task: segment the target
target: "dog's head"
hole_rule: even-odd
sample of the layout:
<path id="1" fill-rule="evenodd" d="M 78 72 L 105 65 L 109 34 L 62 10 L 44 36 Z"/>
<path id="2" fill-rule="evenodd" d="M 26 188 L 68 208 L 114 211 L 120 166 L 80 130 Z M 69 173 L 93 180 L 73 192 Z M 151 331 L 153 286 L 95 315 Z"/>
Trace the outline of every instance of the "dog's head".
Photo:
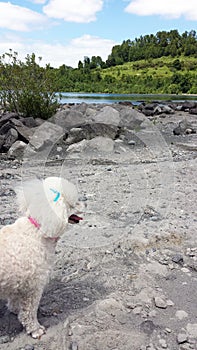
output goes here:
<path id="1" fill-rule="evenodd" d="M 59 237 L 63 232 L 69 222 L 74 223 L 78 223 L 82 218 L 77 215 L 78 213 L 82 211 L 82 206 L 78 200 L 78 192 L 76 186 L 72 183 L 65 179 L 57 177 L 49 177 L 43 180 L 34 180 L 26 181 L 17 191 L 16 189 L 18 203 L 21 211 L 30 217 L 31 217 L 39 224 L 41 233 L 44 237 Z"/>

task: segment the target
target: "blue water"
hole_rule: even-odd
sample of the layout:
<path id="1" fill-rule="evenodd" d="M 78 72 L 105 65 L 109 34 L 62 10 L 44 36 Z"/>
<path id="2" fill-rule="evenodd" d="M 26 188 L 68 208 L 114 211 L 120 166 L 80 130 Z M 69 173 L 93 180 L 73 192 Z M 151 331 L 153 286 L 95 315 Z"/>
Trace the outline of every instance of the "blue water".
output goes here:
<path id="1" fill-rule="evenodd" d="M 128 101 L 133 103 L 131 104 L 137 105 L 141 103 L 143 101 L 162 101 L 166 100 L 173 101 L 179 101 L 192 100 L 197 101 L 197 96 L 187 95 L 188 96 L 182 95 L 172 95 L 154 94 L 156 95 L 150 94 L 121 94 L 99 93 L 79 93 L 63 92 L 62 94 L 61 92 L 62 99 L 61 97 L 60 103 L 64 104 L 69 103 L 73 103 L 75 104 L 85 102 L 85 103 L 94 104 L 101 104 L 105 103 L 109 104 L 116 103 L 123 101 Z"/>

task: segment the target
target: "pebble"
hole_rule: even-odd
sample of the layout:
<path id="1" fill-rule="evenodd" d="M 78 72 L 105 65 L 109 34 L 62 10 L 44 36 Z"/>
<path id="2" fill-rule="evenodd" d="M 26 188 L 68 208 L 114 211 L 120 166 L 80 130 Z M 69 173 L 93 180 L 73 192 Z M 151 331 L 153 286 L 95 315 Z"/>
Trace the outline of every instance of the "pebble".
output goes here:
<path id="1" fill-rule="evenodd" d="M 190 271 L 188 268 L 184 267 L 180 270 L 185 273 L 189 273 Z"/>
<path id="2" fill-rule="evenodd" d="M 159 342 L 162 347 L 162 348 L 166 349 L 167 348 L 167 344 L 165 339 L 159 339 Z"/>
<path id="3" fill-rule="evenodd" d="M 174 315 L 180 320 L 181 320 L 188 317 L 188 313 L 183 310 L 177 310 L 176 314 Z"/>
<path id="4" fill-rule="evenodd" d="M 168 300 L 166 301 L 167 305 L 168 306 L 174 306 L 174 302 L 172 300 Z"/>
<path id="5" fill-rule="evenodd" d="M 78 345 L 76 341 L 73 341 L 70 345 L 69 350 L 78 350 L 78 348 L 79 350 Z"/>
<path id="6" fill-rule="evenodd" d="M 187 335 L 184 333 L 179 333 L 177 336 L 177 340 L 178 344 L 181 344 L 187 342 Z"/>
<path id="7" fill-rule="evenodd" d="M 184 263 L 183 256 L 180 254 L 175 254 L 172 258 L 172 260 L 173 262 L 178 264 L 181 265 Z"/>
<path id="8" fill-rule="evenodd" d="M 192 338 L 196 338 L 197 340 L 197 323 L 194 324 L 188 323 L 186 327 L 188 335 Z"/>
<path id="9" fill-rule="evenodd" d="M 2 344 L 10 342 L 10 337 L 6 335 L 7 336 L 4 336 L 0 337 L 0 344 Z"/>
<path id="10" fill-rule="evenodd" d="M 165 300 L 158 296 L 157 295 L 154 299 L 155 305 L 156 307 L 165 309 L 165 307 L 166 309 L 168 305 L 167 304 L 166 300 Z"/>
<path id="11" fill-rule="evenodd" d="M 133 309 L 133 313 L 137 315 L 141 313 L 142 309 L 142 306 L 138 306 Z"/>

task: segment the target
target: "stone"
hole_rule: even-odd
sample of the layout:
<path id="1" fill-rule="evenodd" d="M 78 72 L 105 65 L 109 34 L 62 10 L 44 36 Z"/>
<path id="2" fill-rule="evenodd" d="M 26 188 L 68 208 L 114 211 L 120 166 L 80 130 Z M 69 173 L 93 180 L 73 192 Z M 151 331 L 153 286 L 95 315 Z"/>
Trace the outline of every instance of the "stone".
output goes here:
<path id="1" fill-rule="evenodd" d="M 128 128 L 129 129 L 138 129 L 145 119 L 144 115 L 138 111 L 132 108 L 127 108 L 129 107 L 122 109 L 120 113 L 120 118 L 121 118 L 119 126 Z"/>
<path id="2" fill-rule="evenodd" d="M 188 317 L 188 313 L 183 310 L 177 310 L 177 313 L 176 311 L 175 315 L 179 320 L 181 320 Z"/>
<path id="3" fill-rule="evenodd" d="M 106 106 L 98 113 L 94 116 L 92 118 L 93 121 L 97 123 L 109 124 L 111 125 L 118 126 L 120 122 L 120 119 L 119 112 L 115 109 L 109 106 Z"/>
<path id="4" fill-rule="evenodd" d="M 184 333 L 179 333 L 177 336 L 177 340 L 178 344 L 181 344 L 187 342 L 187 335 Z"/>
<path id="5" fill-rule="evenodd" d="M 193 134 L 194 132 L 195 134 L 195 129 L 194 131 L 191 125 L 191 123 L 190 123 L 185 119 L 181 121 L 180 121 L 178 125 L 178 126 L 173 129 L 173 134 L 179 136 L 177 135 L 182 135 L 186 133 L 186 130 L 191 129 Z"/>
<path id="6" fill-rule="evenodd" d="M 12 145 L 8 151 L 8 157 L 19 159 L 22 159 L 24 155 L 24 152 L 27 146 L 27 144 L 22 141 L 18 141 L 20 140 L 17 141 Z"/>
<path id="7" fill-rule="evenodd" d="M 190 114 L 197 115 L 197 107 L 193 108 L 192 107 L 189 111 Z"/>
<path id="8" fill-rule="evenodd" d="M 79 142 L 85 139 L 89 140 L 98 136 L 107 137 L 112 138 L 110 139 L 115 139 L 118 132 L 118 128 L 116 126 L 99 123 L 95 123 L 91 124 L 90 123 L 82 125 L 78 127 L 71 128 L 69 131 L 69 134 L 65 141 L 65 143 L 70 145 L 70 144 Z"/>
<path id="9" fill-rule="evenodd" d="M 167 348 L 167 344 L 165 339 L 159 339 L 159 343 L 163 349 L 166 349 Z"/>
<path id="10" fill-rule="evenodd" d="M 10 149 L 10 148 L 18 138 L 18 133 L 15 129 L 11 128 L 10 128 L 5 136 L 5 141 L 3 145 L 4 150 L 7 151 Z"/>
<path id="11" fill-rule="evenodd" d="M 0 129 L 2 126 L 3 125 L 13 118 L 17 118 L 19 117 L 17 113 L 11 113 L 13 112 L 9 113 L 11 112 L 7 112 L 1 116 L 0 117 Z"/>
<path id="12" fill-rule="evenodd" d="M 196 338 L 197 340 L 197 323 L 193 323 L 192 325 L 192 323 L 188 323 L 186 327 L 187 332 L 188 336 L 192 338 Z"/>
<path id="13" fill-rule="evenodd" d="M 155 296 L 157 297 L 154 297 L 155 306 L 159 308 L 165 309 L 166 307 L 167 309 L 167 304 L 166 300 L 165 300 L 159 296 Z"/>
<path id="14" fill-rule="evenodd" d="M 184 262 L 183 257 L 181 254 L 176 254 L 172 257 L 172 261 L 175 263 L 180 264 L 178 265 L 183 265 Z"/>
<path id="15" fill-rule="evenodd" d="M 7 335 L 3 336 L 1 336 L 0 339 L 0 344 L 4 344 L 10 342 L 10 337 Z"/>
<path id="16" fill-rule="evenodd" d="M 64 131 L 62 127 L 60 126 L 47 121 L 46 121 L 39 127 L 38 127 L 31 138 L 29 143 L 33 150 L 38 151 L 44 149 L 42 148 L 47 148 L 47 146 L 51 146 L 61 139 L 64 135 Z"/>
<path id="17" fill-rule="evenodd" d="M 72 153 L 80 153 L 85 150 L 85 149 L 87 146 L 87 140 L 82 140 L 82 141 L 72 144 L 67 148 L 67 152 Z"/>
<path id="18" fill-rule="evenodd" d="M 94 138 L 90 140 L 89 140 L 87 144 L 88 150 L 92 150 L 95 151 L 108 153 L 113 152 L 114 148 L 114 141 L 109 138 L 100 136 Z"/>
<path id="19" fill-rule="evenodd" d="M 62 127 L 64 130 L 70 128 L 84 124 L 86 121 L 86 117 L 80 112 L 76 110 L 70 109 L 72 110 L 68 109 L 67 110 L 59 111 L 50 119 L 50 122 L 55 124 L 58 126 Z"/>

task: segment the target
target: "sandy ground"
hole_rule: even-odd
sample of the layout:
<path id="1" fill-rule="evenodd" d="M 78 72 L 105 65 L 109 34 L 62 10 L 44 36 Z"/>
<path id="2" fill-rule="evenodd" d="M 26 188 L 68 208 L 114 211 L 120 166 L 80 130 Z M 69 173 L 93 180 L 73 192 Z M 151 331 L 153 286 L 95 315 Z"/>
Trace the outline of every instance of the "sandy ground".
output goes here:
<path id="1" fill-rule="evenodd" d="M 17 216 L 13 189 L 17 182 L 28 177 L 38 176 L 61 175 L 77 184 L 81 196 L 86 200 L 87 206 L 83 222 L 77 225 L 72 225 L 57 245 L 54 270 L 51 280 L 42 298 L 39 310 L 39 320 L 47 329 L 47 333 L 39 340 L 34 340 L 25 334 L 15 315 L 10 314 L 7 310 L 4 301 L 0 301 L 0 350 L 23 350 L 89 350 L 170 350 L 197 349 L 197 261 L 196 166 L 197 139 L 195 134 L 181 138 L 173 136 L 167 119 L 162 125 L 163 133 L 158 125 L 153 131 L 142 130 L 138 135 L 141 145 L 128 145 L 116 140 L 114 152 L 102 153 L 65 154 L 63 158 L 55 160 L 53 151 L 44 162 L 20 162 L 1 159 L 1 225 L 12 222 Z"/>

